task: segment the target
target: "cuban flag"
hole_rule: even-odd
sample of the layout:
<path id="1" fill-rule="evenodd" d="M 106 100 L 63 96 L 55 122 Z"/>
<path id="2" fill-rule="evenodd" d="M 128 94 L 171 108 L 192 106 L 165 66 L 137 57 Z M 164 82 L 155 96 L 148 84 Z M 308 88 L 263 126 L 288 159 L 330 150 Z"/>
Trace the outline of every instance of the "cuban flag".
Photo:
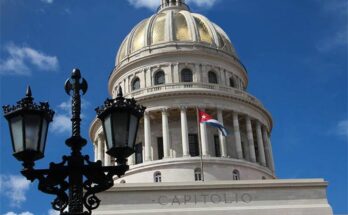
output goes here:
<path id="1" fill-rule="evenodd" d="M 214 119 L 213 118 L 212 116 L 198 109 L 199 115 L 199 121 L 200 123 L 204 123 L 213 127 L 217 128 L 222 132 L 223 136 L 227 136 L 228 135 L 228 131 L 227 130 L 222 124 L 222 123 Z"/>

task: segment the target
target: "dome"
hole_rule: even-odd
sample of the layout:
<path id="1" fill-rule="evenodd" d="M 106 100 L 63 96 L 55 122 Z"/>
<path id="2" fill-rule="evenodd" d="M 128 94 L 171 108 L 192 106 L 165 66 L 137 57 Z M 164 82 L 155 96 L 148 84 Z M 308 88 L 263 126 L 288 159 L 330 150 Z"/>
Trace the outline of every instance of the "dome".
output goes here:
<path id="1" fill-rule="evenodd" d="M 247 92 L 248 80 L 247 71 L 237 56 L 229 39 L 223 30 L 203 16 L 189 11 L 188 7 L 183 0 L 163 0 L 157 13 L 139 23 L 125 39 L 119 50 L 115 66 L 109 78 L 108 87 L 111 97 L 116 98 L 117 90 L 121 87 L 126 98 L 134 98 L 141 104 L 147 108 L 143 118 L 140 122 L 136 140 L 135 153 L 128 158 L 129 171 L 121 178 L 115 178 L 115 183 L 164 182 L 184 182 L 204 180 L 206 181 L 271 179 L 275 178 L 273 158 L 270 136 L 273 124 L 271 115 L 257 98 Z M 94 143 L 95 149 L 95 160 L 100 160 L 106 165 L 115 164 L 114 160 L 106 154 L 107 146 L 100 120 L 95 120 L 92 124 L 90 130 L 90 136 Z M 218 129 L 202 124 L 197 124 L 197 112 L 198 108 L 219 121 L 230 131 L 230 135 L 224 136 Z"/>
<path id="2" fill-rule="evenodd" d="M 228 54 L 237 57 L 235 50 L 227 34 L 217 25 L 212 22 L 204 16 L 196 13 L 191 13 L 186 5 L 182 6 L 174 5 L 171 7 L 162 5 L 157 13 L 149 18 L 145 19 L 138 24 L 133 29 L 124 40 L 119 49 L 116 60 L 116 65 L 128 57 L 145 49 L 151 49 L 161 45 L 170 43 L 179 44 L 190 44 L 199 45 L 212 48 Z"/>

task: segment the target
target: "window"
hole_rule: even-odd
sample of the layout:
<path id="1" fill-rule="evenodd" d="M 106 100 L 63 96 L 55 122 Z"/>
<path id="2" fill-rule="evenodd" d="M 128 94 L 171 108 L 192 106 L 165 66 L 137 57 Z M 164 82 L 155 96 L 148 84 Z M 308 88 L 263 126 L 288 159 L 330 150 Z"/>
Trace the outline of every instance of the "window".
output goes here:
<path id="1" fill-rule="evenodd" d="M 165 75 L 163 71 L 159 71 L 155 73 L 154 78 L 154 84 L 157 85 L 165 84 Z"/>
<path id="2" fill-rule="evenodd" d="M 196 181 L 202 181 L 202 173 L 201 168 L 196 168 L 194 171 L 195 182 Z"/>
<path id="3" fill-rule="evenodd" d="M 132 82 L 132 91 L 140 89 L 140 79 L 139 78 L 135 78 Z"/>
<path id="4" fill-rule="evenodd" d="M 183 69 L 181 72 L 181 82 L 193 82 L 193 78 L 192 71 L 189 69 Z"/>
<path id="5" fill-rule="evenodd" d="M 211 70 L 208 74 L 209 83 L 217 84 L 218 82 L 216 73 L 212 71 Z"/>
<path id="6" fill-rule="evenodd" d="M 220 142 L 219 135 L 214 135 L 214 140 L 215 152 L 215 156 L 217 157 L 221 157 L 220 144 Z"/>
<path id="7" fill-rule="evenodd" d="M 154 175 L 154 182 L 158 183 L 162 182 L 161 177 L 161 173 L 159 172 L 155 172 Z"/>
<path id="8" fill-rule="evenodd" d="M 238 170 L 233 170 L 233 180 L 240 180 L 240 174 Z"/>
<path id="9" fill-rule="evenodd" d="M 158 158 L 160 160 L 161 158 L 162 160 L 164 156 L 163 149 L 163 137 L 158 137 L 157 140 Z"/>
<path id="10" fill-rule="evenodd" d="M 135 145 L 135 163 L 138 164 L 143 162 L 143 157 L 142 150 L 143 152 L 142 143 L 139 143 Z"/>
<path id="11" fill-rule="evenodd" d="M 230 87 L 231 87 L 235 88 L 236 87 L 235 82 L 233 78 L 229 78 Z"/>
<path id="12" fill-rule="evenodd" d="M 199 156 L 199 152 L 198 139 L 198 135 L 196 134 L 189 134 L 189 150 L 190 156 L 195 157 L 195 156 Z"/>
<path id="13" fill-rule="evenodd" d="M 266 180 L 266 177 L 264 176 L 262 176 L 262 180 Z"/>

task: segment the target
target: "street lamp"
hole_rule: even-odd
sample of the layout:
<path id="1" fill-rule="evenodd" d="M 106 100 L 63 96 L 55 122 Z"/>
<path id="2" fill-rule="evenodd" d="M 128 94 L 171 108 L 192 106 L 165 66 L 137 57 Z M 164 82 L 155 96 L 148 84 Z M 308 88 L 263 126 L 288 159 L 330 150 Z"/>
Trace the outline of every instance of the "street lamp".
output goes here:
<path id="1" fill-rule="evenodd" d="M 106 190 L 112 187 L 115 184 L 113 178 L 116 174 L 119 178 L 130 168 L 127 164 L 127 157 L 134 153 L 134 145 L 137 133 L 139 122 L 145 111 L 145 107 L 138 105 L 134 99 L 125 99 L 122 94 L 122 89 L 120 88 L 116 99 L 107 99 L 101 107 L 96 108 L 97 116 L 102 122 L 103 129 L 106 139 L 108 154 L 116 159 L 117 166 L 102 166 L 102 161 L 93 162 L 89 160 L 89 155 L 81 155 L 81 148 L 88 142 L 80 136 L 80 127 L 81 97 L 80 93 L 85 94 L 88 87 L 86 80 L 82 78 L 79 69 L 74 69 L 70 77 L 65 84 L 65 92 L 72 97 L 72 136 L 66 140 L 66 145 L 71 148 L 71 154 L 62 157 L 62 163 L 50 163 L 49 169 L 34 169 L 35 161 L 43 158 L 49 124 L 53 118 L 54 112 L 49 108 L 49 104 L 41 102 L 38 104 L 34 103 L 30 87 L 28 87 L 25 97 L 12 106 L 9 105 L 3 106 L 4 116 L 8 120 L 13 148 L 13 154 L 16 159 L 23 162 L 23 169 L 21 172 L 28 180 L 33 181 L 37 179 L 39 182 L 38 189 L 45 193 L 55 195 L 56 197 L 52 204 L 53 209 L 60 211 L 60 215 L 87 215 L 92 214 L 92 210 L 98 208 L 100 201 L 95 194 Z"/>

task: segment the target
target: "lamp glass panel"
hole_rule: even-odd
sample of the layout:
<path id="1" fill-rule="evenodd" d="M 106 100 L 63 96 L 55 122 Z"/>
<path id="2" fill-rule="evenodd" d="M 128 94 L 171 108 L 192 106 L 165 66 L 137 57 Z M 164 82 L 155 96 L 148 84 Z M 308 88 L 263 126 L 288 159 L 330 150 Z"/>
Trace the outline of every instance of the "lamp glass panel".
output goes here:
<path id="1" fill-rule="evenodd" d="M 114 147 L 125 147 L 127 146 L 128 132 L 128 127 L 129 113 L 125 112 L 115 112 L 117 113 L 113 113 L 112 119 L 113 129 L 113 136 L 115 143 Z"/>
<path id="2" fill-rule="evenodd" d="M 47 120 L 43 119 L 42 122 L 43 120 L 42 124 L 43 122 L 42 127 L 41 135 L 40 152 L 44 153 L 42 152 L 44 152 L 44 149 L 46 142 L 47 133 L 48 129 L 48 125 Z"/>
<path id="3" fill-rule="evenodd" d="M 138 118 L 136 116 L 132 115 L 130 115 L 129 133 L 128 136 L 128 146 L 133 149 L 134 147 L 135 139 L 137 134 Z"/>
<path id="4" fill-rule="evenodd" d="M 31 150 L 38 151 L 39 137 L 40 127 L 41 119 L 39 115 L 29 115 L 25 116 L 25 138 L 26 150 Z"/>
<path id="5" fill-rule="evenodd" d="M 24 147 L 23 138 L 23 132 L 22 121 L 22 117 L 20 116 L 16 116 L 18 117 L 15 117 L 10 120 L 12 137 L 14 139 L 12 139 L 14 147 L 15 152 L 18 152 L 23 151 Z"/>
<path id="6" fill-rule="evenodd" d="M 103 123 L 107 144 L 108 149 L 112 148 L 113 143 L 112 139 L 112 135 L 111 120 L 111 115 L 108 115 L 105 119 Z"/>

